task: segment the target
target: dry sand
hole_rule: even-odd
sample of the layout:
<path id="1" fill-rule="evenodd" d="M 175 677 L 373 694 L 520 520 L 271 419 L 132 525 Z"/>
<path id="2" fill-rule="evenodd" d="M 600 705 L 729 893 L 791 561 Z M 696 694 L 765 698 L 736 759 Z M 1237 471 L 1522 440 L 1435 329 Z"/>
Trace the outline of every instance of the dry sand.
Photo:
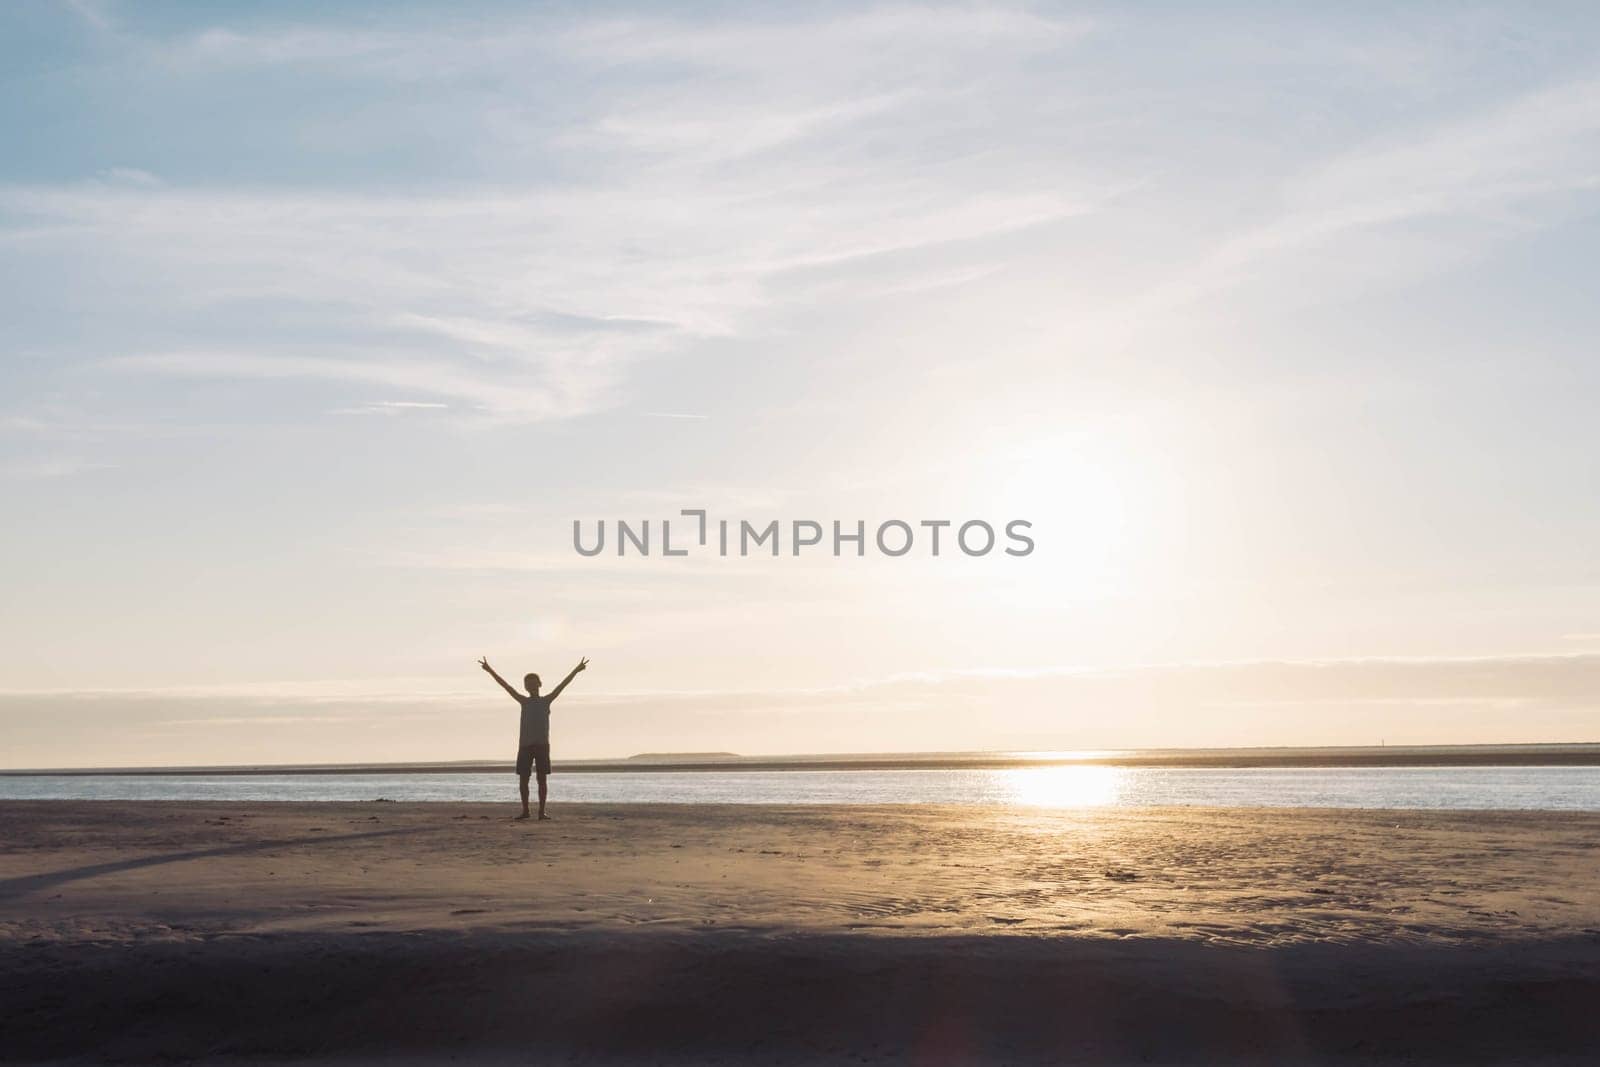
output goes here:
<path id="1" fill-rule="evenodd" d="M 0 1057 L 8 1059 L 464 1059 L 513 1062 L 1327 1062 L 1595 1062 L 1600 1045 L 1600 815 L 1196 809 L 1054 811 L 941 807 L 556 806 L 554 823 L 511 822 L 510 807 L 450 804 L 263 804 L 16 802 L 0 805 Z"/>

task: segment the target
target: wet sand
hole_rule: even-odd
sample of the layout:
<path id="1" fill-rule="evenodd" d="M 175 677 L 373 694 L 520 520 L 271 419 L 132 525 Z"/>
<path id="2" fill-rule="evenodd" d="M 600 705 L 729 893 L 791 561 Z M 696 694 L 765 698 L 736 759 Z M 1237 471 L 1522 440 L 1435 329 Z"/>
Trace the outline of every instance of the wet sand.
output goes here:
<path id="1" fill-rule="evenodd" d="M 554 823 L 511 822 L 509 806 L 438 804 L 262 804 L 17 802 L 0 805 L 0 1056 L 9 1060 L 238 1058 L 351 1062 L 458 1057 L 480 1062 L 1156 1062 L 1593 1062 L 1600 1047 L 1600 815 L 1210 809 L 1038 810 L 919 807 L 554 806 Z"/>

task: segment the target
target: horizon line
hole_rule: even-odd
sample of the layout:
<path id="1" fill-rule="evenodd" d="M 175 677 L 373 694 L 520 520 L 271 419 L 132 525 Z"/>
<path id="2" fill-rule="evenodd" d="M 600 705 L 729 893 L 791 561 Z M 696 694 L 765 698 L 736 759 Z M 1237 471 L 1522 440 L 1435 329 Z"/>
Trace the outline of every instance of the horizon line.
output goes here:
<path id="1" fill-rule="evenodd" d="M 932 769 L 1010 769 L 1058 766 L 1164 767 L 1273 767 L 1527 765 L 1600 766 L 1600 740 L 1570 741 L 1450 743 L 1438 744 L 1203 746 L 1164 748 L 1028 749 L 760 754 L 689 752 L 663 752 L 554 761 L 556 767 L 574 773 L 739 769 L 750 771 L 802 769 L 822 764 L 853 770 Z M 512 765 L 505 759 L 466 759 L 447 761 L 403 761 L 375 763 L 192 764 L 85 767 L 34 767 L 0 768 L 0 777 L 78 776 L 327 775 L 337 774 L 492 773 Z"/>

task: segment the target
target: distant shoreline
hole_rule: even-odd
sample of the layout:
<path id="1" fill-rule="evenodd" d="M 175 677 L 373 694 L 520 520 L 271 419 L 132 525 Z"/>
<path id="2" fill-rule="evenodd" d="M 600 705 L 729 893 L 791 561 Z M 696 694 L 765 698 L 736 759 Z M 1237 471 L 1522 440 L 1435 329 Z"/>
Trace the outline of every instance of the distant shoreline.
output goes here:
<path id="1" fill-rule="evenodd" d="M 923 753 L 768 756 L 716 756 L 656 754 L 622 759 L 555 761 L 559 773 L 607 773 L 940 770 L 956 769 L 991 770 L 1052 766 L 1165 767 L 1177 769 L 1242 768 L 1536 766 L 1600 766 L 1600 743 L 1561 743 L 1557 744 L 1138 750 L 1061 753 Z M 499 773 L 511 770 L 510 761 L 461 761 L 445 763 L 341 764 L 32 769 L 0 770 L 0 777 L 131 776 L 222 776 Z"/>

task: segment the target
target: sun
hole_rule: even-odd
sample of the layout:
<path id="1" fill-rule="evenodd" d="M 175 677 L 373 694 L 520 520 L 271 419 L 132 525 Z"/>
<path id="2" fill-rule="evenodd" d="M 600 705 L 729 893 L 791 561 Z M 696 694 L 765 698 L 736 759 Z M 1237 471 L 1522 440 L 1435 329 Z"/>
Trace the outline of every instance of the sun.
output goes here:
<path id="1" fill-rule="evenodd" d="M 983 496 L 990 511 L 1003 522 L 1015 518 L 1028 520 L 1035 545 L 1034 572 L 1058 589 L 1079 596 L 1096 597 L 1124 587 L 1134 565 L 1139 538 L 1139 502 L 1146 487 L 1146 471 L 1105 442 L 1079 435 L 1059 434 L 1032 439 L 1025 447 L 1005 449 L 986 458 Z"/>

